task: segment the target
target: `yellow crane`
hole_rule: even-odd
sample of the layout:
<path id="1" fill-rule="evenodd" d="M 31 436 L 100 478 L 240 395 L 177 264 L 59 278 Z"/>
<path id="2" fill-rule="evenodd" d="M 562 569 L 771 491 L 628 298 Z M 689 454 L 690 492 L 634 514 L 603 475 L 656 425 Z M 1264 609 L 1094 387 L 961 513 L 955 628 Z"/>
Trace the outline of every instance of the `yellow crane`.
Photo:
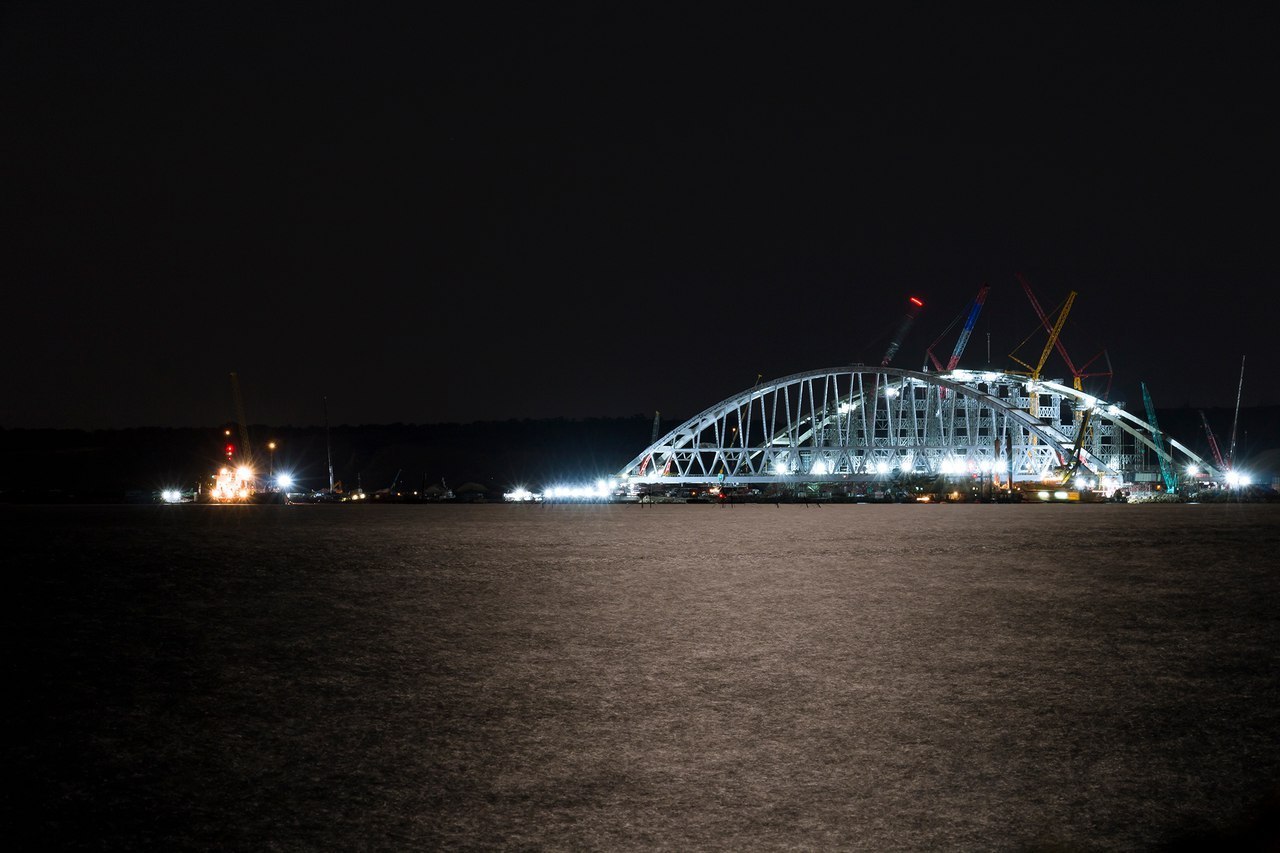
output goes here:
<path id="1" fill-rule="evenodd" d="M 1034 417 L 1039 417 L 1038 406 L 1038 394 L 1035 389 L 1035 383 L 1040 379 L 1041 373 L 1050 353 L 1058 339 L 1072 305 L 1077 295 L 1076 291 L 1070 291 L 1056 320 L 1042 351 L 1038 361 L 1034 367 L 1011 353 L 1010 358 L 1027 368 L 1029 372 L 1010 371 L 1029 376 L 1032 382 L 1032 389 L 1029 394 L 1030 400 L 1029 412 Z"/>

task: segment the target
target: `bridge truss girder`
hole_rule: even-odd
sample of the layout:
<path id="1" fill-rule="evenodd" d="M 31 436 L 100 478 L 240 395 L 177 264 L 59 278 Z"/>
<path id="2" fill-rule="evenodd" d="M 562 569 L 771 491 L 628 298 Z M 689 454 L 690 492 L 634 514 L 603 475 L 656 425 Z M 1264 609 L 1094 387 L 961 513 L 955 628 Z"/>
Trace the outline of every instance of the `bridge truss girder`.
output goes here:
<path id="1" fill-rule="evenodd" d="M 1057 382 L 998 372 L 957 370 L 943 374 L 876 366 L 854 365 L 803 372 L 753 387 L 717 403 L 659 438 L 618 473 L 629 484 L 693 485 L 725 482 L 743 485 L 792 485 L 875 481 L 891 474 L 906 476 L 991 473 L 1002 481 L 1043 482 L 1070 461 L 1084 410 L 1093 409 L 1085 438 L 1080 444 L 1080 474 L 1115 483 L 1127 482 L 1137 460 L 1134 451 L 1139 443 L 1176 464 L 1196 463 L 1215 477 L 1221 473 L 1177 441 L 1156 439 L 1154 428 L 1116 406 Z"/>

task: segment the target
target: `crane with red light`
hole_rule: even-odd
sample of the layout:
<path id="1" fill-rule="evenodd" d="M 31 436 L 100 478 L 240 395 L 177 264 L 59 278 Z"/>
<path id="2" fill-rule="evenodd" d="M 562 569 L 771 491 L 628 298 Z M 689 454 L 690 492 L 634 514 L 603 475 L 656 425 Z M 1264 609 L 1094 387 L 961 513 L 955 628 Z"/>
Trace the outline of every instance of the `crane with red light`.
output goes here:
<path id="1" fill-rule="evenodd" d="M 252 500 L 260 490 L 253 469 L 247 426 L 237 373 L 231 371 L 230 376 L 233 400 L 236 411 L 237 423 L 242 444 L 240 461 L 236 461 L 236 445 L 229 440 L 224 445 L 226 464 L 220 466 L 209 492 L 210 500 L 221 503 L 238 503 Z M 228 428 L 223 434 L 229 439 L 232 431 Z"/>
<path id="2" fill-rule="evenodd" d="M 913 296 L 909 298 L 907 311 L 893 335 L 881 361 L 880 366 L 887 366 L 897 353 L 910 328 L 924 305 L 923 301 L 917 297 Z"/>

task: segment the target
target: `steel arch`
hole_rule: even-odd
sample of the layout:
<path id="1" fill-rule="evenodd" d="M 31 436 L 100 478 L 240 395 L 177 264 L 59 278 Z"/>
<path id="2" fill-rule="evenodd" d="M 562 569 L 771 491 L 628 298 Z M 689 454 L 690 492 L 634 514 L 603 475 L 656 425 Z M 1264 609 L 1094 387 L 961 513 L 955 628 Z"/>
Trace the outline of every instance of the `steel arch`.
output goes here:
<path id="1" fill-rule="evenodd" d="M 1081 467 L 1094 476 L 1120 483 L 1133 468 L 1134 455 L 1126 449 L 1140 443 L 1175 463 L 1174 450 L 1216 476 L 1218 472 L 1180 443 L 1160 441 L 1152 427 L 1119 407 L 1059 383 L 1004 372 L 956 370 L 943 374 L 867 365 L 853 365 L 798 373 L 747 389 L 715 404 L 664 435 L 629 462 L 617 475 L 634 485 L 660 483 L 673 485 L 730 482 L 742 485 L 865 482 L 893 473 L 915 475 L 960 474 L 996 470 L 1015 482 L 1041 481 L 1065 464 L 1075 448 L 1081 413 L 1092 409 L 1091 425 L 1080 447 Z"/>

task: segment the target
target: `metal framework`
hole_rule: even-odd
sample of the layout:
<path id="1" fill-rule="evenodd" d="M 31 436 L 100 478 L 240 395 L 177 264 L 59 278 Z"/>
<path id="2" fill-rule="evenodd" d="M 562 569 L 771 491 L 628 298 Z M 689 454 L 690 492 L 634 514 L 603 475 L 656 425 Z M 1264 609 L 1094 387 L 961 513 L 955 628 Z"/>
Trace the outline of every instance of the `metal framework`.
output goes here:
<path id="1" fill-rule="evenodd" d="M 1079 460 L 1078 473 L 1116 484 L 1131 482 L 1144 447 L 1170 466 L 1194 463 L 1216 477 L 1222 473 L 1180 443 L 1116 405 L 1057 382 L 1003 372 L 958 370 L 936 373 L 860 364 L 799 373 L 755 386 L 719 402 L 654 441 L 617 474 L 629 484 L 694 485 L 698 484 L 777 485 L 864 483 L 890 476 L 957 475 L 988 473 L 1005 482 L 1045 482 L 1071 467 L 1073 456 Z"/>

